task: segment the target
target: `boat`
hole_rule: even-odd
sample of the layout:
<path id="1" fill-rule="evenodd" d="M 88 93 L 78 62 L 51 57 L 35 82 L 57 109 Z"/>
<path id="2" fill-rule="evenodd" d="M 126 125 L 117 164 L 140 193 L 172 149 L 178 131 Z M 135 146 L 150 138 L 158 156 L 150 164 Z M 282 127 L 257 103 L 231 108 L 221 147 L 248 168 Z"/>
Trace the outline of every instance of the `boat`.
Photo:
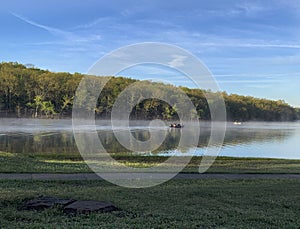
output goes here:
<path id="1" fill-rule="evenodd" d="M 170 124 L 169 127 L 172 128 L 182 128 L 185 126 L 183 124 L 179 124 L 173 123 L 174 124 Z"/>
<path id="2" fill-rule="evenodd" d="M 243 123 L 241 122 L 236 121 L 232 123 L 235 125 L 241 125 Z"/>

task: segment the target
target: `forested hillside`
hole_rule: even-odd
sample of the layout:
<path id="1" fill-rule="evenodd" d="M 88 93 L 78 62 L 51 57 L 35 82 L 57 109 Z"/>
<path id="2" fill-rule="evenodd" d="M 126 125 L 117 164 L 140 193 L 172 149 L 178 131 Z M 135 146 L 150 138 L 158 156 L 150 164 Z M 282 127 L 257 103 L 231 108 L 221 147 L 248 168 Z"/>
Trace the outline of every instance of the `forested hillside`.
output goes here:
<path id="1" fill-rule="evenodd" d="M 0 117 L 29 117 L 58 118 L 71 117 L 73 101 L 75 92 L 83 75 L 78 73 L 73 74 L 67 73 L 55 73 L 48 71 L 25 66 L 17 63 L 0 63 Z M 246 121 L 250 120 L 277 121 L 291 121 L 299 118 L 299 109 L 291 107 L 283 101 L 276 101 L 232 94 L 229 95 L 224 92 L 220 92 L 224 98 L 226 106 L 228 120 L 235 120 Z M 98 99 L 97 106 L 95 110 L 96 116 L 100 118 L 109 118 L 112 107 L 118 95 L 128 86 L 138 80 L 120 77 L 113 77 L 107 84 Z M 134 107 L 131 116 L 137 119 L 148 119 L 159 118 L 169 120 L 177 119 L 176 107 L 172 107 L 166 103 L 156 99 L 147 99 Z M 203 90 L 180 87 L 190 98 L 197 110 L 199 117 L 204 120 L 210 120 L 210 115 L 208 105 Z M 158 92 L 175 91 L 180 89 L 174 86 L 144 81 Z M 100 77 L 93 77 L 96 80 Z"/>

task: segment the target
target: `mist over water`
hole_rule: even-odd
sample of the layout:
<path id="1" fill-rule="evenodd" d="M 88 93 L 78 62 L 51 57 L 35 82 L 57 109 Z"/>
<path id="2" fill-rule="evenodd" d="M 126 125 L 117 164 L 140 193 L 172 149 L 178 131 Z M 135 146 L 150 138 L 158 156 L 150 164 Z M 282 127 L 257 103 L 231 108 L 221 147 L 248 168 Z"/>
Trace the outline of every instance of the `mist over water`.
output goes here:
<path id="1" fill-rule="evenodd" d="M 300 122 L 254 122 L 244 123 L 237 125 L 228 122 L 226 134 L 220 154 L 222 156 L 249 157 L 279 158 L 296 159 L 300 159 Z M 25 119 L 0 119 L 0 151 L 22 154 L 41 154 L 45 153 L 49 154 L 54 153 L 70 154 L 76 152 L 78 153 L 72 130 L 72 120 Z M 96 129 L 102 144 L 108 152 L 112 153 L 125 152 L 147 156 L 156 155 L 170 156 L 175 154 L 180 156 L 189 155 L 195 150 L 189 149 L 182 151 L 176 150 L 181 134 L 181 130 L 167 127 L 171 123 L 167 121 L 165 126 L 150 127 L 158 134 L 165 133 L 166 137 L 162 145 L 156 150 L 152 152 L 131 152 L 122 146 L 117 140 L 113 132 L 110 121 L 96 120 Z M 148 125 L 150 121 L 132 121 L 129 128 L 132 135 L 137 139 L 144 142 L 150 138 Z M 196 155 L 200 156 L 205 153 L 208 143 L 210 135 L 210 122 L 201 122 L 199 143 L 196 151 Z M 187 123 L 184 128 L 188 128 L 187 133 L 191 137 L 195 135 L 191 123 Z M 116 130 L 122 135 L 122 133 L 127 134 L 127 127 L 120 126 Z M 92 127 L 88 125 L 82 125 L 82 131 L 89 131 Z"/>

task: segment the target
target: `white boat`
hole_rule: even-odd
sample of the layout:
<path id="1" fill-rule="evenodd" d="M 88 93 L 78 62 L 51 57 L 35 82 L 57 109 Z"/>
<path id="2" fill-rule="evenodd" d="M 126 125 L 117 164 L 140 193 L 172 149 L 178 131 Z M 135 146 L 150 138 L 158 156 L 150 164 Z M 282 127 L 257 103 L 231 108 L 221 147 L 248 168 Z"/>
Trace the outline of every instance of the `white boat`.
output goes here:
<path id="1" fill-rule="evenodd" d="M 243 123 L 241 122 L 236 121 L 232 123 L 235 125 L 241 125 Z"/>

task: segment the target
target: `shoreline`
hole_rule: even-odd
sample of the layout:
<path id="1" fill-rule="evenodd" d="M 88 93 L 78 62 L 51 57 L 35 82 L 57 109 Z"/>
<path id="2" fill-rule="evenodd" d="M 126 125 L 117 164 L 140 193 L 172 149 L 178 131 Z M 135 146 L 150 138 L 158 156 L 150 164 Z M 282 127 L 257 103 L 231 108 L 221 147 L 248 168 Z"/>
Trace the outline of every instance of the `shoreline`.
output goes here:
<path id="1" fill-rule="evenodd" d="M 264 123 L 276 123 L 276 122 L 280 123 L 299 122 L 300 120 L 300 119 L 286 120 L 258 120 L 253 119 L 249 120 L 244 120 L 246 121 L 240 120 L 227 120 L 224 122 L 233 123 L 237 122 L 240 123 Z M 64 117 L 60 118 L 54 117 L 36 117 L 38 118 L 32 117 L 21 117 L 13 116 L 15 117 L 0 116 L 0 120 L 5 119 L 27 120 L 72 120 L 72 116 Z M 140 118 L 142 119 L 131 119 L 128 121 L 151 121 L 154 119 L 144 119 Z M 95 118 L 96 121 L 111 121 L 111 118 Z M 178 122 L 181 120 L 177 120 L 159 119 L 160 120 L 168 122 Z M 211 120 L 207 119 L 200 119 L 197 121 L 202 122 L 211 122 Z M 219 121 L 217 120 L 213 122 L 222 122 L 224 121 Z M 126 121 L 128 120 L 123 120 Z M 195 121 L 190 121 L 193 122 Z"/>

